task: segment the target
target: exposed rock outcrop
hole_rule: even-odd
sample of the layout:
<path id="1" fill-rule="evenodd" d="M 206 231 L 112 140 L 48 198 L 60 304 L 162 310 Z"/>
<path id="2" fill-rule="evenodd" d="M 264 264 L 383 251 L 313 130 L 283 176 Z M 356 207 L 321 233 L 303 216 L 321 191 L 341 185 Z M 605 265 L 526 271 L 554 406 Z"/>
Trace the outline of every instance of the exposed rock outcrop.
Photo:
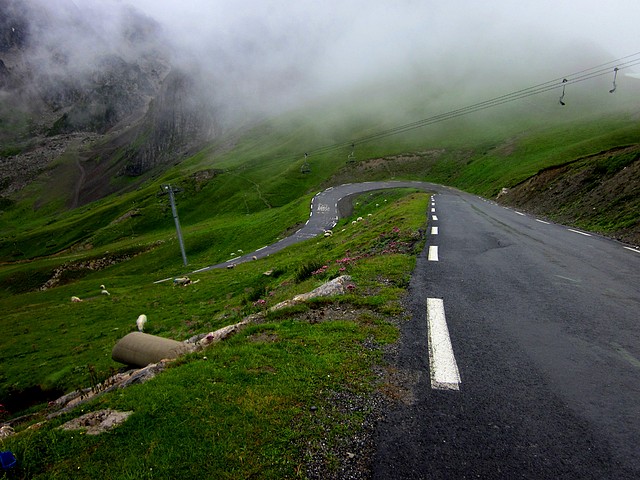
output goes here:
<path id="1" fill-rule="evenodd" d="M 69 196 L 68 206 L 73 208 L 113 193 L 119 188 L 110 180 L 118 175 L 140 176 L 156 168 L 174 164 L 217 134 L 218 130 L 211 92 L 204 94 L 195 74 L 174 68 L 171 63 L 173 50 L 158 23 L 131 7 L 120 5 L 110 14 L 112 22 L 94 22 L 89 18 L 90 8 L 63 0 L 51 6 L 48 2 L 13 0 L 0 0 L 0 106 L 4 113 L 0 127 L 0 170 L 14 173 L 3 177 L 0 194 L 8 197 L 37 178 L 45 183 L 52 182 L 60 189 L 55 173 L 47 172 L 54 160 L 66 154 L 82 173 Z M 79 134 L 91 139 L 91 145 L 80 144 L 77 140 Z"/>

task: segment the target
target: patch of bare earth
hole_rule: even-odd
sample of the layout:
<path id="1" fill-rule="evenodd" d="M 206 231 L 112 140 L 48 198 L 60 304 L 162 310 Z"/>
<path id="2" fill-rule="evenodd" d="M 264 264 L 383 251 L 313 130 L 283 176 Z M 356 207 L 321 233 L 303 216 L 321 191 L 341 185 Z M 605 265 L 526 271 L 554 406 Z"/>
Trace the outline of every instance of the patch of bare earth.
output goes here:
<path id="1" fill-rule="evenodd" d="M 98 134 L 87 132 L 74 133 L 57 135 L 52 137 L 43 137 L 33 141 L 31 146 L 20 153 L 9 157 L 0 157 L 0 195 L 9 196 L 21 190 L 48 167 L 51 162 L 59 157 L 70 149 L 72 150 L 86 147 L 100 137 Z"/>
<path id="2" fill-rule="evenodd" d="M 422 151 L 409 154 L 397 155 L 383 157 L 359 161 L 358 160 L 345 162 L 345 166 L 335 173 L 325 184 L 326 187 L 344 183 L 352 182 L 355 176 L 363 181 L 368 181 L 384 179 L 392 179 L 398 176 L 412 174 L 423 174 L 431 169 L 443 156 L 447 151 L 443 149 L 434 149 L 426 151 Z"/>
<path id="3" fill-rule="evenodd" d="M 571 163 L 542 170 L 535 175 L 498 196 L 498 202 L 527 211 L 535 215 L 546 217 L 558 222 L 590 229 L 611 237 L 631 244 L 640 245 L 640 144 L 616 148 L 579 159 Z"/>

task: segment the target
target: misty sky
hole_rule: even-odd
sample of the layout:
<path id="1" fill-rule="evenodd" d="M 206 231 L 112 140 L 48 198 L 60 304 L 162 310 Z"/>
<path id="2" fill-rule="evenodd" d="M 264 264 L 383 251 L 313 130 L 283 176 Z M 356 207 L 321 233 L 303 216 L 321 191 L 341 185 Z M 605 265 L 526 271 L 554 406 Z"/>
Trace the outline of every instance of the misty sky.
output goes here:
<path id="1" fill-rule="evenodd" d="M 251 46 L 262 51 L 265 63 L 274 62 L 276 67 L 289 62 L 303 62 L 322 69 L 337 61 L 346 70 L 345 74 L 367 75 L 381 68 L 399 67 L 428 58 L 451 56 L 452 60 L 481 55 L 491 63 L 518 61 L 527 55 L 544 56 L 552 62 L 555 56 L 554 46 L 597 47 L 614 58 L 638 51 L 638 22 L 640 18 L 640 3 L 636 0 L 614 0 L 602 1 L 584 0 L 556 1 L 472 0 L 321 0 L 127 0 L 165 25 L 179 43 L 191 47 L 205 55 L 209 47 L 241 48 Z"/>
<path id="2" fill-rule="evenodd" d="M 542 0 L 530 1 L 508 0 L 317 0 L 74 0 L 75 5 L 94 19 L 98 17 L 103 27 L 116 24 L 123 18 L 115 13 L 124 5 L 132 5 L 160 23 L 176 51 L 173 61 L 200 70 L 222 96 L 283 108 L 290 104 L 372 84 L 419 85 L 429 84 L 433 90 L 443 92 L 465 86 L 471 100 L 484 100 L 483 86 L 490 85 L 503 93 L 509 88 L 523 88 L 640 51 L 638 28 L 640 0 Z M 92 43 L 74 39 L 67 49 L 85 48 Z M 68 0 L 45 0 L 47 6 Z M 56 38 L 63 43 L 64 32 Z"/>
<path id="3" fill-rule="evenodd" d="M 281 85 L 283 76 L 290 76 L 291 83 L 284 85 L 292 97 L 318 95 L 338 89 L 391 79 L 407 80 L 411 82 L 461 83 L 473 77 L 489 82 L 512 76 L 517 86 L 527 86 L 640 51 L 638 24 L 640 20 L 640 0 L 543 0 L 529 1 L 507 0 L 322 0 L 127 0 L 164 25 L 174 41 L 197 55 L 206 67 L 219 74 L 218 67 L 223 66 L 235 86 L 246 89 L 248 94 L 260 90 L 259 83 L 274 76 Z"/>

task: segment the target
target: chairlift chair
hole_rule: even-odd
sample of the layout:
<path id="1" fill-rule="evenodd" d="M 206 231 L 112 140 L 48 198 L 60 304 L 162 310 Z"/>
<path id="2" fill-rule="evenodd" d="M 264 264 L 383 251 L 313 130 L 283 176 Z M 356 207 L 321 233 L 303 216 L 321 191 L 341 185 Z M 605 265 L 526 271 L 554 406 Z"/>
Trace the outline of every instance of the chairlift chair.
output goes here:
<path id="1" fill-rule="evenodd" d="M 305 153 L 304 160 L 304 162 L 301 167 L 300 170 L 301 173 L 306 174 L 311 172 L 311 169 L 309 164 L 307 160 L 309 154 Z"/>
<path id="2" fill-rule="evenodd" d="M 348 156 L 347 161 L 348 164 L 352 164 L 355 163 L 355 146 L 352 142 L 351 148 L 352 146 L 352 149 Z"/>

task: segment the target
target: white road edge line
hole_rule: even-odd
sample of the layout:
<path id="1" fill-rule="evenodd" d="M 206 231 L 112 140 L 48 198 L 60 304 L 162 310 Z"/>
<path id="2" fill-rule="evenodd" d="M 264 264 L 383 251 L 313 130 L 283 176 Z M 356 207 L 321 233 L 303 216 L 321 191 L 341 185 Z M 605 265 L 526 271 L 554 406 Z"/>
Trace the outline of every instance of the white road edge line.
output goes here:
<path id="1" fill-rule="evenodd" d="M 568 231 L 579 234 L 590 237 L 591 235 L 587 233 L 572 229 L 568 229 Z"/>
<path id="2" fill-rule="evenodd" d="M 435 208 L 431 208 L 431 212 L 434 213 L 435 213 L 436 209 Z"/>
<path id="3" fill-rule="evenodd" d="M 622 247 L 628 250 L 632 251 L 636 253 L 640 253 L 640 250 L 634 248 L 628 247 L 624 246 L 626 247 Z"/>
<path id="4" fill-rule="evenodd" d="M 428 261 L 439 261 L 438 254 L 438 246 L 437 246 L 431 245 L 433 246 L 429 246 L 428 255 Z"/>
<path id="5" fill-rule="evenodd" d="M 433 215 L 432 218 L 433 221 L 438 221 L 438 217 L 435 215 Z"/>
<path id="6" fill-rule="evenodd" d="M 548 222 L 538 219 L 536 219 L 537 222 L 542 223 L 548 225 L 551 223 L 549 222 Z"/>
<path id="7" fill-rule="evenodd" d="M 459 391 L 461 381 L 458 368 L 451 343 L 445 315 L 443 299 L 435 298 L 427 298 L 427 307 L 428 338 L 431 384 L 432 389 L 447 390 L 455 390 Z"/>
<path id="8" fill-rule="evenodd" d="M 517 211 L 515 211 L 515 213 L 521 216 L 525 216 L 525 214 L 521 212 Z"/>
<path id="9" fill-rule="evenodd" d="M 162 283 L 167 281 L 172 280 L 173 277 L 169 277 L 169 278 L 164 279 L 152 282 L 155 284 L 157 284 Z"/>
<path id="10" fill-rule="evenodd" d="M 431 235 L 438 235 L 438 230 L 439 230 L 437 226 L 433 226 L 431 229 Z"/>

